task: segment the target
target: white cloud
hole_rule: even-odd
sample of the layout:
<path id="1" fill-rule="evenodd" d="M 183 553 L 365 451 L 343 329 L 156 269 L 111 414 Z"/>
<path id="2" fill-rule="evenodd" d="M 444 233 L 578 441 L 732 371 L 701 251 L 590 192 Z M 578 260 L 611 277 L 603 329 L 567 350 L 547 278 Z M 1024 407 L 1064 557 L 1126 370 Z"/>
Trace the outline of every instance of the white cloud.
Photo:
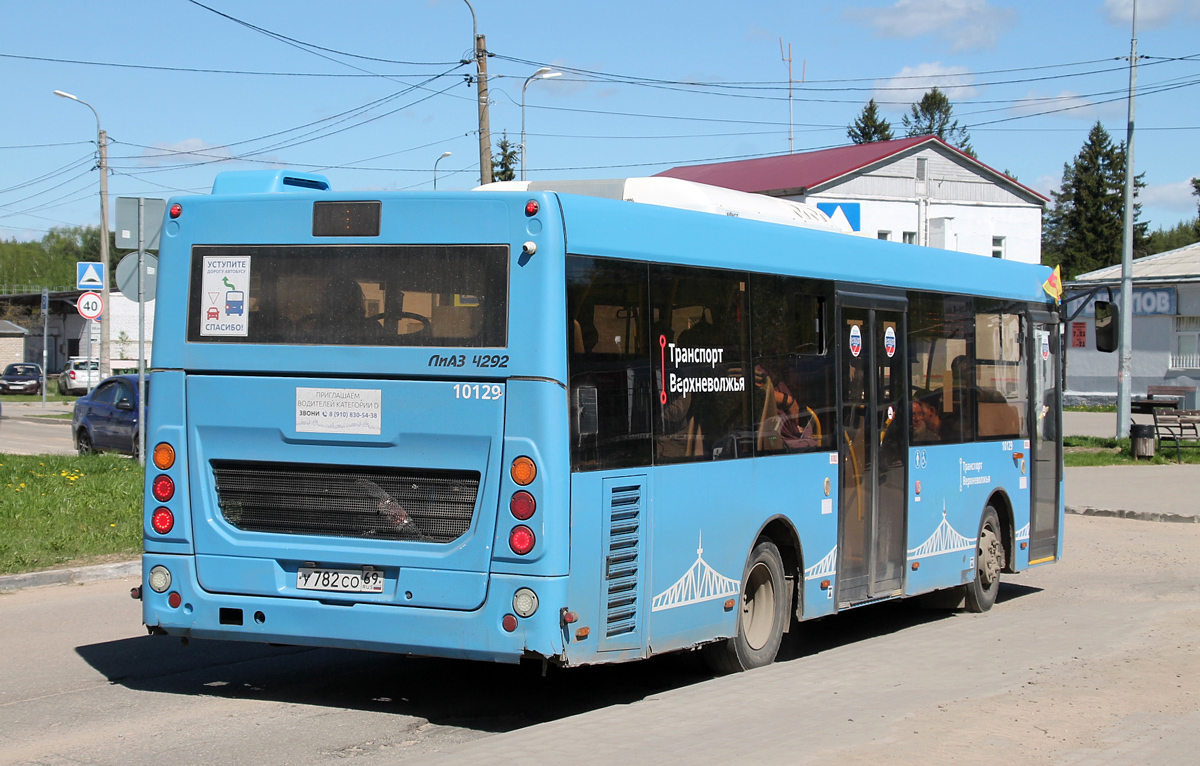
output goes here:
<path id="1" fill-rule="evenodd" d="M 898 0 L 890 8 L 854 8 L 846 12 L 847 18 L 872 27 L 876 37 L 908 39 L 930 35 L 935 35 L 950 43 L 952 52 L 995 47 L 998 40 L 1012 24 L 1017 12 L 1009 8 L 998 8 L 989 4 L 988 0 Z"/>
<path id="2" fill-rule="evenodd" d="M 908 110 L 902 103 L 914 103 L 920 100 L 923 95 L 935 86 L 942 90 L 953 103 L 976 97 L 979 91 L 973 84 L 973 76 L 967 73 L 967 68 L 959 66 L 944 66 L 937 61 L 904 68 L 898 73 L 888 80 L 876 81 L 875 90 L 872 97 L 883 106 L 890 102 L 904 102 L 883 107 L 893 110 Z"/>
<path id="3" fill-rule="evenodd" d="M 1051 198 L 1052 192 L 1057 192 L 1061 186 L 1061 175 L 1056 175 L 1046 174 L 1038 177 L 1025 185 L 1044 195 L 1048 198 Z"/>
<path id="4" fill-rule="evenodd" d="M 1138 200 L 1148 207 L 1160 208 L 1176 212 L 1195 212 L 1197 203 L 1190 180 L 1184 180 L 1178 182 L 1148 185 L 1138 193 Z"/>
<path id="5" fill-rule="evenodd" d="M 1139 0 L 1137 8 L 1137 23 L 1139 29 L 1160 28 L 1170 24 L 1200 19 L 1200 4 L 1194 0 Z M 1131 28 L 1133 0 L 1105 0 L 1100 12 L 1110 24 L 1124 28 Z"/>

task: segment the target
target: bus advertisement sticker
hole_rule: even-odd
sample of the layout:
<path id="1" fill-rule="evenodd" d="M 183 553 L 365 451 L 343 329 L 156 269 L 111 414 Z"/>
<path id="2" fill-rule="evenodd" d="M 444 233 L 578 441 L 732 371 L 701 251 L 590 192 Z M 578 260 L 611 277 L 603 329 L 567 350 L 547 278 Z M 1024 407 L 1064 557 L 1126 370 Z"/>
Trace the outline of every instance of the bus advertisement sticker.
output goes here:
<path id="1" fill-rule="evenodd" d="M 893 327 L 890 326 L 885 329 L 884 344 L 888 359 L 894 357 L 897 347 L 896 334 Z"/>
<path id="2" fill-rule="evenodd" d="M 857 358 L 860 354 L 862 349 L 862 340 L 861 331 L 859 325 L 855 324 L 851 326 L 849 338 L 849 347 L 852 355 Z"/>
<path id="3" fill-rule="evenodd" d="M 296 387 L 296 431 L 307 433 L 325 433 L 375 435 L 381 434 L 381 389 L 341 389 Z"/>
<path id="4" fill-rule="evenodd" d="M 248 337 L 247 292 L 250 279 L 251 256 L 204 256 L 202 266 L 202 294 L 206 296 L 206 304 L 201 307 L 200 335 L 210 337 L 231 336 Z"/>

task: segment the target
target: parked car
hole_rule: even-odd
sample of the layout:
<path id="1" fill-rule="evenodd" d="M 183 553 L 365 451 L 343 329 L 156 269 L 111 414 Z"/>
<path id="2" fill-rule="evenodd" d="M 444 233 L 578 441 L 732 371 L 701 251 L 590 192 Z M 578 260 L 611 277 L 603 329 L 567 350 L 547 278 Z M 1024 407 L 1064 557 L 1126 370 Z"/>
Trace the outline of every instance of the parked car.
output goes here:
<path id="1" fill-rule="evenodd" d="M 41 390 L 41 381 L 42 371 L 40 365 L 33 363 L 14 363 L 6 366 L 0 376 L 0 394 L 38 394 Z"/>
<path id="2" fill-rule="evenodd" d="M 82 358 L 71 358 L 58 377 L 58 390 L 60 394 L 84 394 L 99 381 L 99 361 Z"/>
<path id="3" fill-rule="evenodd" d="M 112 450 L 137 456 L 139 427 L 138 416 L 138 376 L 121 375 L 108 378 L 102 382 L 93 390 L 76 401 L 72 421 L 72 430 L 75 446 L 80 455 L 105 450 Z M 147 407 L 149 400 L 149 382 L 147 379 L 146 395 Z"/>

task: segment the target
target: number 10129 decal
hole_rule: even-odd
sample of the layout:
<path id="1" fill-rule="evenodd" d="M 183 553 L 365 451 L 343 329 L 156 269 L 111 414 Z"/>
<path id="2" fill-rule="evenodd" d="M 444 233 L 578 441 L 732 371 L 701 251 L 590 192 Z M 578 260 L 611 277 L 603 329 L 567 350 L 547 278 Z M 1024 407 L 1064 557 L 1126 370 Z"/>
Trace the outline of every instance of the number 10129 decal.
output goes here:
<path id="1" fill-rule="evenodd" d="M 503 395 L 503 387 L 498 384 L 454 384 L 455 398 L 462 399 L 497 400 L 501 399 Z"/>

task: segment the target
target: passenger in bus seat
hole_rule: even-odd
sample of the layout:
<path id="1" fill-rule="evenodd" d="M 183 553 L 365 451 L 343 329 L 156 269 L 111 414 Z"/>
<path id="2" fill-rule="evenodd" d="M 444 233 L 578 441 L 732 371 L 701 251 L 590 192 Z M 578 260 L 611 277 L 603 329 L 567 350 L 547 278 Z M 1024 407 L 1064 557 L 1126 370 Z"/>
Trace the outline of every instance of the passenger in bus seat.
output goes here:
<path id="1" fill-rule="evenodd" d="M 352 278 L 339 276 L 330 279 L 326 286 L 324 297 L 324 314 L 317 319 L 317 323 L 324 323 L 324 328 L 319 325 L 315 328 L 325 341 L 352 341 L 381 335 L 382 328 L 378 320 L 366 318 L 366 303 L 360 283 Z M 310 317 L 305 317 L 301 322 L 307 321 Z"/>
<path id="2" fill-rule="evenodd" d="M 941 430 L 942 426 L 936 402 L 929 398 L 920 399 L 914 398 L 912 402 L 912 439 L 913 443 L 925 443 L 941 441 Z"/>

